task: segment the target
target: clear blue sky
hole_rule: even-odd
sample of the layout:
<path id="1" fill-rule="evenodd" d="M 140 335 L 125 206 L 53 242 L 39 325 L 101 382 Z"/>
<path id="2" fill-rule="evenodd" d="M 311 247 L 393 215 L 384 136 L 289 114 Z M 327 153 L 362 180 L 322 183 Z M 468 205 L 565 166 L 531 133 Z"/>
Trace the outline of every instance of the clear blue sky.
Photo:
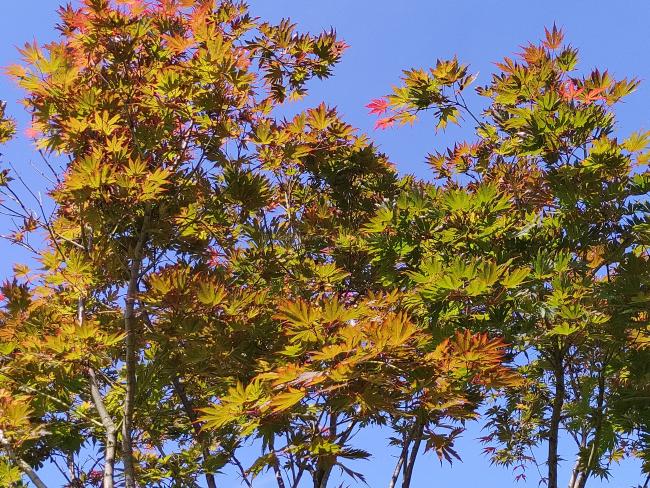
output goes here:
<path id="1" fill-rule="evenodd" d="M 432 66 L 436 59 L 457 56 L 481 74 L 477 83 L 485 83 L 493 69 L 493 62 L 518 50 L 519 46 L 542 35 L 544 27 L 555 23 L 564 28 L 569 42 L 581 50 L 581 68 L 605 67 L 616 76 L 638 76 L 644 83 L 619 109 L 619 129 L 622 136 L 641 128 L 650 129 L 650 34 L 648 30 L 650 4 L 649 0 L 481 0 L 438 1 L 434 0 L 252 0 L 250 4 L 254 14 L 272 20 L 290 16 L 304 30 L 314 31 L 334 27 L 351 46 L 332 79 L 314 83 L 306 104 L 315 104 L 323 100 L 338 107 L 347 120 L 373 136 L 401 172 L 427 177 L 424 155 L 433 149 L 441 149 L 468 134 L 455 128 L 437 136 L 426 121 L 415 126 L 381 132 L 373 132 L 374 119 L 368 116 L 364 105 L 371 99 L 385 94 L 397 80 L 403 68 Z M 416 469 L 414 488 L 468 487 L 499 488 L 515 485 L 510 471 L 490 467 L 475 439 L 480 433 L 472 428 L 460 445 L 464 463 L 442 468 L 432 456 L 423 457 Z M 5 0 L 0 18 L 0 65 L 5 66 L 18 60 L 14 47 L 34 38 L 44 42 L 54 38 L 55 10 L 60 0 Z M 359 465 L 368 475 L 368 485 L 373 488 L 384 486 L 394 463 L 391 452 L 381 449 L 374 459 Z M 626 463 L 613 471 L 611 482 L 592 481 L 589 488 L 629 488 L 642 482 L 636 463 Z M 38 157 L 21 138 L 4 149 L 4 158 L 31 174 L 29 162 L 38 163 Z M 21 133 L 27 126 L 26 116 L 16 102 L 21 93 L 5 78 L 0 84 L 0 100 L 8 100 L 9 112 L 18 120 Z M 20 253 L 3 244 L 0 274 L 7 277 L 14 262 L 21 259 Z M 374 430 L 359 437 L 359 443 L 370 447 L 383 445 L 385 435 Z M 538 478 L 532 467 L 528 483 L 518 483 L 520 487 L 537 487 Z M 46 476 L 52 487 L 61 486 L 60 480 L 48 468 Z M 275 486 L 261 478 L 255 487 L 264 488 Z M 224 487 L 238 486 L 233 478 L 220 484 Z M 0 219 L 0 234 L 7 231 L 6 222 Z M 44 186 L 35 176 L 33 184 Z"/>

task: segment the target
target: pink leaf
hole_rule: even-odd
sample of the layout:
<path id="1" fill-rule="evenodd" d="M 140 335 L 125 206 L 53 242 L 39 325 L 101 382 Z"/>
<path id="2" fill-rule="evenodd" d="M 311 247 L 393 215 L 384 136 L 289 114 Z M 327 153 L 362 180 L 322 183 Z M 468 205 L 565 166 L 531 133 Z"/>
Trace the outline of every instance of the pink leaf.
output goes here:
<path id="1" fill-rule="evenodd" d="M 375 125 L 375 129 L 380 129 L 384 130 L 388 128 L 393 126 L 395 122 L 395 117 L 391 116 L 392 117 L 386 117 L 378 120 Z"/>
<path id="2" fill-rule="evenodd" d="M 366 107 L 370 110 L 370 114 L 382 115 L 388 110 L 389 106 L 389 101 L 384 98 L 379 98 L 371 101 Z"/>

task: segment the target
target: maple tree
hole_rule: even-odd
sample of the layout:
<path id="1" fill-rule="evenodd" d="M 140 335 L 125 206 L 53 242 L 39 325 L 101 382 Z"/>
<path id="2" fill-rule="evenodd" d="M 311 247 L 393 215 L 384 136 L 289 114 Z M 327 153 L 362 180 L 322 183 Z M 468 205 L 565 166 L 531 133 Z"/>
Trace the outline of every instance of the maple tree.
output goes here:
<path id="1" fill-rule="evenodd" d="M 270 113 L 275 105 L 303 94 L 309 78 L 327 76 L 345 47 L 331 32 L 315 36 L 298 34 L 288 21 L 275 26 L 256 21 L 239 2 L 113 2 L 88 0 L 79 7 L 61 8 L 61 41 L 43 47 L 30 43 L 21 50 L 25 63 L 8 68 L 10 73 L 27 92 L 25 103 L 33 116 L 31 132 L 43 154 L 65 158 L 62 172 L 52 169 L 56 184 L 49 193 L 56 207 L 54 217 L 35 215 L 24 208 L 24 224 L 11 237 L 17 243 L 29 246 L 29 232 L 44 230 L 48 245 L 38 254 L 42 269 L 21 269 L 14 281 L 5 284 L 6 305 L 3 320 L 3 376 L 6 389 L 22 395 L 21 435 L 5 429 L 5 437 L 22 465 L 36 466 L 65 457 L 70 485 L 96 482 L 97 470 L 85 471 L 87 463 L 75 460 L 81 449 L 94 449 L 87 439 L 102 447 L 89 455 L 102 469 L 103 486 L 115 486 L 118 463 L 125 487 L 140 483 L 191 484 L 202 471 L 209 486 L 215 486 L 214 473 L 233 459 L 235 445 L 202 432 L 195 410 L 229 386 L 234 376 L 246 378 L 255 358 L 272 349 L 273 326 L 264 297 L 282 286 L 283 270 L 301 257 L 287 245 L 275 250 L 274 241 L 293 239 L 295 224 L 273 215 L 284 205 L 287 215 L 304 211 L 294 196 L 310 190 L 294 169 L 313 148 L 281 145 L 292 164 L 282 166 L 262 149 L 284 132 Z M 304 122 L 315 129 L 308 142 L 318 147 L 317 136 L 332 124 L 324 137 L 350 138 L 350 130 L 322 107 L 311 112 Z M 206 339 L 218 345 L 205 363 Z M 185 296 L 191 308 L 177 309 Z M 364 198 L 356 198 L 352 207 L 364 205 Z M 362 152 L 367 143 L 349 149 Z M 195 290 L 185 280 L 197 282 Z"/>
<path id="2" fill-rule="evenodd" d="M 406 70 L 402 86 L 367 105 L 381 129 L 416 121 L 421 112 L 432 111 L 438 130 L 467 118 L 476 128 L 475 140 L 429 156 L 433 181 L 400 176 L 377 147 L 324 103 L 287 118 L 280 115 L 283 105 L 306 95 L 309 80 L 328 77 L 347 46 L 333 31 L 303 35 L 287 20 L 274 25 L 251 16 L 245 4 L 232 0 L 86 0 L 60 8 L 59 40 L 43 47 L 31 42 L 20 51 L 24 61 L 6 70 L 26 92 L 24 103 L 33 120 L 29 131 L 52 181 L 49 194 L 53 208 L 32 210 L 17 188 L 31 192 L 18 171 L 2 171 L 3 210 L 20 223 L 8 239 L 31 252 L 37 266 L 15 265 L 14 276 L 3 284 L 0 321 L 0 483 L 19 487 L 23 476 L 36 486 L 47 486 L 37 473 L 44 464 L 62 464 L 68 486 L 219 486 L 219 474 L 230 465 L 248 487 L 262 471 L 271 471 L 279 488 L 330 487 L 336 469 L 356 481 L 365 479 L 348 462 L 373 455 L 353 443 L 359 430 L 387 426 L 399 455 L 387 485 L 408 488 L 420 453 L 431 451 L 443 462 L 462 457 L 454 444 L 468 422 L 486 418 L 486 452 L 496 463 L 512 466 L 520 480 L 529 461 L 547 465 L 546 485 L 557 488 L 560 431 L 575 439 L 578 453 L 569 488 L 582 488 L 592 476 L 607 476 L 610 464 L 632 454 L 650 460 L 647 363 L 648 341 L 648 134 L 640 132 L 620 142 L 615 138 L 612 105 L 636 88 L 637 81 L 615 81 L 605 72 L 576 75 L 577 51 L 562 45 L 562 32 L 553 26 L 542 43 L 525 47 L 520 60 L 505 59 L 489 85 L 476 89 L 490 104 L 476 116 L 463 96 L 476 79 L 458 60 L 440 61 L 432 70 Z M 261 453 L 250 467 L 241 463 L 240 450 L 251 442 Z M 0 143 L 13 136 L 13 122 L 0 114 Z M 548 449 L 543 462 L 532 458 L 544 442 Z"/>
<path id="3" fill-rule="evenodd" d="M 404 196 L 382 208 L 372 224 L 370 241 L 389 281 L 396 281 L 414 292 L 412 302 L 437 326 L 501 333 L 511 346 L 514 363 L 525 380 L 518 386 L 506 389 L 487 412 L 486 452 L 498 464 L 514 466 L 518 479 L 526 478 L 525 467 L 531 461 L 548 470 L 542 480 L 551 488 L 558 487 L 559 437 L 565 431 L 578 452 L 568 487 L 584 487 L 591 476 L 608 477 L 610 465 L 629 455 L 647 457 L 647 396 L 631 400 L 643 389 L 639 358 L 647 348 L 648 314 L 648 258 L 647 235 L 649 176 L 647 169 L 649 134 L 641 131 L 620 142 L 614 135 L 615 121 L 611 107 L 637 87 L 637 80 L 613 80 L 608 73 L 595 70 L 585 76 L 577 74 L 577 50 L 562 44 L 563 34 L 555 25 L 540 44 L 526 45 L 516 61 L 506 57 L 488 85 L 476 89 L 490 104 L 480 115 L 473 114 L 462 95 L 474 78 L 457 60 L 440 61 L 430 70 L 405 71 L 404 82 L 390 95 L 369 104 L 370 111 L 380 116 L 379 127 L 413 122 L 421 112 L 431 111 L 439 129 L 468 117 L 475 125 L 476 139 L 428 157 L 437 185 L 416 183 Z M 539 461 L 539 446 L 547 444 L 547 454 Z"/>

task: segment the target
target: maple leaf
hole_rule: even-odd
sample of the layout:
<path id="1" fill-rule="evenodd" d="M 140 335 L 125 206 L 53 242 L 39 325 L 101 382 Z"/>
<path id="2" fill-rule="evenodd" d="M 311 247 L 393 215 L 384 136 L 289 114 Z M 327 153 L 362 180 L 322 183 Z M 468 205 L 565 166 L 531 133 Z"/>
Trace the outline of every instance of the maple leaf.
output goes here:
<path id="1" fill-rule="evenodd" d="M 30 139 L 36 139 L 39 135 L 39 131 L 38 131 L 32 126 L 31 126 L 26 129 L 25 130 L 25 135 Z"/>
<path id="2" fill-rule="evenodd" d="M 510 58 L 509 57 L 505 57 L 503 61 L 504 62 L 498 62 L 492 63 L 496 66 L 503 71 L 507 73 L 513 73 L 517 67 L 518 65 L 517 63 Z"/>
<path id="3" fill-rule="evenodd" d="M 547 51 L 542 47 L 534 44 L 530 43 L 525 46 L 521 46 L 522 52 L 517 55 L 525 61 L 530 64 L 536 64 L 540 62 L 548 56 Z"/>
<path id="4" fill-rule="evenodd" d="M 393 126 L 395 122 L 395 117 L 393 116 L 389 116 L 391 117 L 386 117 L 378 120 L 375 125 L 374 129 L 381 129 L 383 130 Z"/>
<path id="5" fill-rule="evenodd" d="M 370 114 L 382 115 L 388 110 L 389 106 L 389 101 L 384 98 L 373 99 L 369 104 L 365 105 L 369 110 Z"/>
<path id="6" fill-rule="evenodd" d="M 332 55 L 335 56 L 339 56 L 346 50 L 351 46 L 344 41 L 339 41 L 335 43 L 334 44 L 332 48 Z"/>
<path id="7" fill-rule="evenodd" d="M 235 60 L 235 65 L 238 69 L 242 70 L 246 70 L 250 66 L 251 62 L 248 51 L 241 49 L 236 49 L 234 54 Z"/>
<path id="8" fill-rule="evenodd" d="M 13 78 L 18 79 L 25 77 L 28 73 L 26 69 L 23 66 L 15 64 L 9 66 L 5 68 L 5 74 Z"/>
<path id="9" fill-rule="evenodd" d="M 574 82 L 568 79 L 562 86 L 560 90 L 561 95 L 564 100 L 568 101 L 572 101 L 576 99 L 583 92 L 583 88 L 578 89 Z"/>
<path id="10" fill-rule="evenodd" d="M 116 4 L 120 5 L 124 5 L 128 7 L 132 13 L 136 14 L 140 12 L 145 8 L 143 3 L 142 0 L 116 0 Z"/>
<path id="11" fill-rule="evenodd" d="M 222 263 L 222 255 L 216 250 L 211 248 L 210 253 L 210 258 L 208 262 L 209 266 L 215 267 L 220 266 Z"/>
<path id="12" fill-rule="evenodd" d="M 299 402 L 305 397 L 305 393 L 303 391 L 293 388 L 289 388 L 288 391 L 279 394 L 274 397 L 271 401 L 270 406 L 274 414 L 288 409 L 294 405 Z"/>
<path id="13" fill-rule="evenodd" d="M 179 6 L 175 1 L 171 0 L 160 0 L 158 8 L 160 13 L 165 16 L 172 16 L 176 14 L 178 10 Z M 122 0 L 125 1 L 134 1 L 132 0 Z"/>
<path id="14" fill-rule="evenodd" d="M 561 28 L 559 30 L 554 22 L 552 29 L 549 32 L 549 29 L 545 28 L 545 35 L 546 39 L 543 44 L 548 48 L 552 50 L 558 49 L 562 42 L 564 35 Z"/>
<path id="15" fill-rule="evenodd" d="M 83 31 L 89 26 L 90 22 L 90 18 L 87 12 L 84 11 L 84 9 L 75 9 L 70 5 L 60 8 L 58 12 L 63 21 L 72 29 L 76 29 Z"/>
<path id="16" fill-rule="evenodd" d="M 600 87 L 602 88 L 597 88 L 593 89 L 583 96 L 582 101 L 587 104 L 590 104 L 600 100 L 607 100 L 605 99 L 607 98 L 600 94 L 604 91 L 604 88 Z"/>
<path id="17" fill-rule="evenodd" d="M 166 34 L 161 37 L 166 41 L 167 46 L 174 54 L 178 54 L 177 55 L 182 53 L 194 44 L 194 40 L 186 38 L 180 35 L 172 35 Z"/>

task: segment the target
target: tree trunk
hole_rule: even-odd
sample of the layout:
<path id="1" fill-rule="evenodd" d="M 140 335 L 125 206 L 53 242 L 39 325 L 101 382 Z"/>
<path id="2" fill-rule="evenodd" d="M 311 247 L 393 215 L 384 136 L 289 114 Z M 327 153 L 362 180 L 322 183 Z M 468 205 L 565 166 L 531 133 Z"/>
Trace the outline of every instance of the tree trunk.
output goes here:
<path id="1" fill-rule="evenodd" d="M 604 372 L 601 370 L 599 374 L 598 388 L 598 392 L 594 414 L 596 420 L 594 430 L 594 435 L 590 443 L 590 448 L 589 457 L 586 464 L 582 469 L 577 469 L 574 477 L 572 477 L 572 484 L 569 485 L 569 488 L 585 488 L 588 480 L 597 461 L 597 453 L 599 448 L 602 432 L 602 426 L 604 414 L 605 379 Z"/>
<path id="2" fill-rule="evenodd" d="M 320 463 L 314 474 L 313 478 L 314 484 L 314 488 L 326 488 L 328 483 L 331 472 L 333 467 L 331 463 L 327 465 L 322 465 Z M 333 438 L 335 438 L 337 431 L 337 421 L 338 417 L 334 414 L 330 414 L 329 429 L 329 435 Z"/>
<path id="3" fill-rule="evenodd" d="M 110 414 L 108 412 L 104 403 L 94 369 L 89 366 L 88 373 L 92 401 L 100 417 L 101 422 L 106 432 L 103 477 L 102 488 L 114 488 L 114 469 L 115 455 L 117 440 L 117 429 Z M 77 319 L 79 326 L 83 325 L 85 318 L 85 303 L 84 298 L 80 296 L 78 300 Z"/>
<path id="4" fill-rule="evenodd" d="M 555 394 L 552 405 L 552 411 L 549 428 L 548 451 L 548 456 L 547 460 L 548 468 L 548 488 L 558 488 L 558 467 L 559 461 L 558 450 L 559 434 L 561 418 L 565 395 L 565 381 L 563 357 L 562 352 L 558 346 L 554 359 Z"/>
<path id="5" fill-rule="evenodd" d="M 402 488 L 410 488 L 415 463 L 417 459 L 422 438 L 422 434 L 424 429 L 424 423 L 419 418 L 415 424 L 413 437 L 413 446 L 411 450 L 408 463 L 405 467 L 402 483 Z"/>
<path id="6" fill-rule="evenodd" d="M 70 486 L 76 486 L 79 481 L 76 475 L 75 463 L 74 456 L 74 452 L 71 451 L 67 453 L 67 459 L 68 477 L 70 481 Z M 69 422 L 69 418 L 65 420 Z"/>
<path id="7" fill-rule="evenodd" d="M 576 484 L 579 475 L 580 461 L 580 457 L 578 454 L 578 459 L 576 460 L 568 486 L 568 488 L 572 488 L 577 485 Z"/>
<path id="8" fill-rule="evenodd" d="M 176 394 L 181 401 L 185 413 L 188 417 L 193 427 L 195 438 L 197 442 L 202 446 L 202 452 L 204 459 L 204 464 L 210 456 L 210 453 L 207 438 L 200 428 L 193 404 L 187 395 L 184 385 L 176 375 L 172 379 L 172 383 Z M 216 481 L 214 475 L 211 473 L 205 472 L 205 477 L 208 488 L 216 488 Z"/>
<path id="9" fill-rule="evenodd" d="M 410 444 L 410 440 L 405 438 L 403 442 L 404 442 L 400 456 L 396 464 L 393 472 L 391 478 L 388 488 L 395 488 L 403 465 L 408 454 L 408 441 Z"/>
<path id="10" fill-rule="evenodd" d="M 276 456 L 272 464 L 272 466 L 278 487 L 279 488 L 286 488 L 280 467 L 278 460 Z M 273 434 L 269 442 L 269 449 L 275 454 L 274 439 Z"/>
<path id="11" fill-rule="evenodd" d="M 114 470 L 115 454 L 117 442 L 117 429 L 112 419 L 105 406 L 99 387 L 94 370 L 89 368 L 88 373 L 90 381 L 91 393 L 92 398 L 106 432 L 104 464 L 103 481 L 103 488 L 114 488 Z"/>
<path id="12" fill-rule="evenodd" d="M 136 342 L 136 336 L 133 322 L 135 297 L 137 293 L 140 264 L 140 260 L 134 260 L 131 269 L 131 275 L 127 291 L 124 319 L 126 339 L 126 355 L 125 359 L 126 371 L 126 392 L 124 404 L 124 415 L 122 427 L 122 456 L 124 468 L 125 484 L 126 488 L 135 488 L 135 476 L 133 454 L 132 426 L 136 388 L 136 371 L 137 365 Z"/>
<path id="13" fill-rule="evenodd" d="M 126 369 L 126 391 L 124 405 L 124 416 L 122 426 L 122 458 L 124 470 L 125 488 L 136 488 L 136 480 L 133 455 L 133 437 L 132 439 L 134 405 L 137 388 L 136 370 L 138 361 L 137 356 L 137 342 L 134 313 L 139 287 L 139 282 L 143 259 L 143 252 L 149 225 L 150 213 L 150 208 L 146 208 L 138 241 L 131 257 L 130 272 L 125 301 L 124 320 L 126 351 L 125 363 Z"/>

